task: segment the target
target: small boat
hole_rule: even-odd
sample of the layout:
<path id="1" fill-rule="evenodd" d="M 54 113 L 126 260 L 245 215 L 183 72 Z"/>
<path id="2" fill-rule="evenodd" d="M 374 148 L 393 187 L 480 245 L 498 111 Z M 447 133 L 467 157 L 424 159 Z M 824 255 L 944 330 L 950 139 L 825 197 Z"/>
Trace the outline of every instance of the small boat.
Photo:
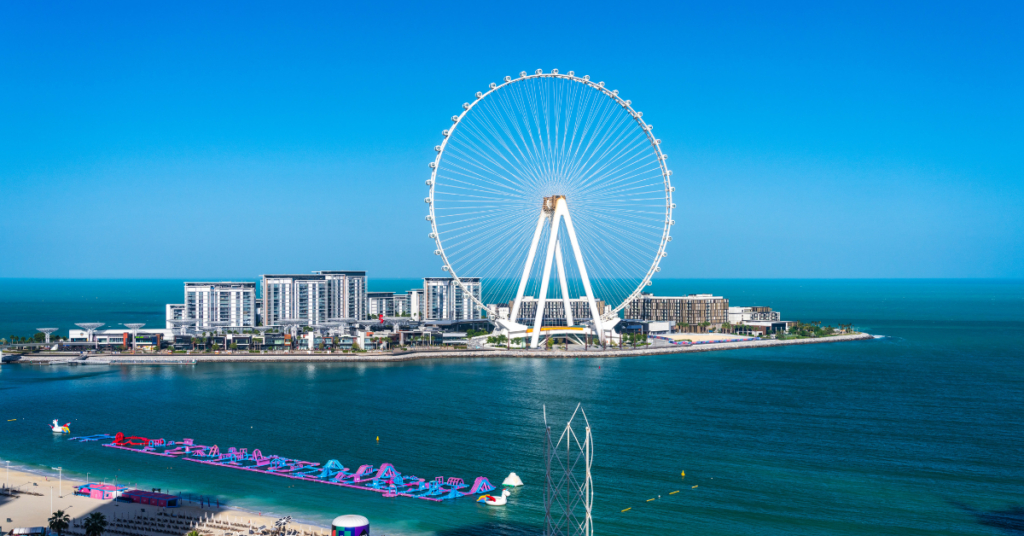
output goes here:
<path id="1" fill-rule="evenodd" d="M 477 502 L 481 502 L 489 506 L 502 506 L 507 504 L 507 498 L 510 494 L 509 489 L 505 489 L 500 496 L 484 495 L 480 496 L 477 500 Z"/>
<path id="2" fill-rule="evenodd" d="M 70 433 L 69 423 L 62 425 L 58 424 L 58 420 L 54 419 L 52 425 L 50 427 L 52 432 L 55 433 L 65 434 Z"/>

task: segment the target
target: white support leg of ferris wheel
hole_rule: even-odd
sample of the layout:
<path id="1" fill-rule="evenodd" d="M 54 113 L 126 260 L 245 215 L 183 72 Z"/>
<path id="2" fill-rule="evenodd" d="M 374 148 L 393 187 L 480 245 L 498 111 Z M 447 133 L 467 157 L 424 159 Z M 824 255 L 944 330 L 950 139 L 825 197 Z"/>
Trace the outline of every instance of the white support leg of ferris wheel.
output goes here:
<path id="1" fill-rule="evenodd" d="M 594 330 L 598 333 L 599 340 L 604 341 L 605 335 L 602 326 L 601 315 L 597 308 L 591 285 L 578 242 L 577 238 L 565 200 L 560 198 L 555 211 L 561 210 L 564 214 L 567 231 L 578 267 L 591 314 Z"/>
<path id="2" fill-rule="evenodd" d="M 591 312 L 593 323 L 593 330 L 603 342 L 605 337 L 599 312 L 597 308 L 592 289 L 569 212 L 565 197 L 555 197 L 554 208 L 550 215 L 551 221 L 549 239 L 543 272 L 540 292 L 537 301 L 537 308 L 531 340 L 531 347 L 536 348 L 538 344 L 541 325 L 545 308 L 552 261 L 558 241 L 558 233 L 561 221 L 564 219 L 576 262 L 579 270 L 588 304 Z M 568 300 L 567 287 L 564 274 L 564 264 L 560 262 L 559 269 L 563 292 L 563 298 L 567 311 L 567 315 L 571 315 L 571 308 Z M 535 254 L 536 244 L 534 244 L 528 256 L 528 262 L 524 272 L 524 279 L 520 284 L 521 289 L 525 287 L 525 279 L 528 275 Z M 542 218 L 546 216 L 543 210 Z"/>
<path id="3" fill-rule="evenodd" d="M 542 273 L 541 288 L 537 300 L 537 304 L 531 340 L 531 348 L 536 348 L 538 344 L 546 302 L 552 262 L 557 243 L 557 236 L 558 228 L 561 218 L 561 213 L 556 209 L 551 216 L 550 233 L 546 252 L 544 268 Z"/>
<path id="4" fill-rule="evenodd" d="M 526 262 L 523 271 L 515 300 L 510 315 L 509 320 L 514 323 L 518 323 L 518 315 L 529 276 L 530 271 L 534 262 L 537 248 L 539 241 L 547 216 L 542 209 L 538 221 Z"/>
<path id="5" fill-rule="evenodd" d="M 567 280 L 564 265 L 562 252 L 560 246 L 560 244 L 556 243 L 556 262 L 560 284 L 561 291 L 567 324 L 570 327 L 574 325 L 570 299 L 568 292 Z"/>

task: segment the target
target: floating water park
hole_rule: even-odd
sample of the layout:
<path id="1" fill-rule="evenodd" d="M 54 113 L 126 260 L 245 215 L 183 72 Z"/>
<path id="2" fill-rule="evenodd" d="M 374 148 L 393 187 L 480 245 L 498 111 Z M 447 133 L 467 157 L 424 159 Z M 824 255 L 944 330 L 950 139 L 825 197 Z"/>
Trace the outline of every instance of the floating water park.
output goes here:
<path id="1" fill-rule="evenodd" d="M 445 478 L 441 476 L 428 480 L 411 475 L 402 475 L 391 463 L 384 463 L 378 466 L 367 464 L 361 465 L 354 471 L 333 458 L 323 464 L 273 455 L 265 456 L 259 449 L 231 448 L 222 453 L 217 445 L 208 446 L 195 443 L 193 439 L 186 438 L 179 442 L 125 435 L 119 432 L 115 435 L 103 434 L 70 438 L 69 441 L 86 442 L 111 441 L 101 446 L 163 457 L 181 458 L 189 462 L 266 474 L 287 478 L 376 492 L 385 497 L 406 497 L 438 502 L 460 498 L 468 494 L 486 493 L 495 489 L 485 476 L 476 477 L 471 487 L 458 477 Z"/>

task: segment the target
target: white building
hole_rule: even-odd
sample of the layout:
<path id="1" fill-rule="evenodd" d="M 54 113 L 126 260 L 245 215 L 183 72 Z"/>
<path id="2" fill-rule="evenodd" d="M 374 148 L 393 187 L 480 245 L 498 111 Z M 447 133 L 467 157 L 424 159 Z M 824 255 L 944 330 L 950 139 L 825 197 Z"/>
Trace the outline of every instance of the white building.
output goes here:
<path id="1" fill-rule="evenodd" d="M 68 342 L 90 342 L 102 347 L 115 348 L 121 346 L 128 348 L 132 347 L 132 330 L 127 328 L 94 330 L 91 342 L 88 338 L 88 331 L 80 329 L 69 329 Z M 136 344 L 138 348 L 159 346 L 162 341 L 173 341 L 173 329 L 148 329 L 142 328 L 137 331 L 138 340 Z"/>
<path id="2" fill-rule="evenodd" d="M 422 295 L 423 290 L 415 290 L 404 294 L 399 294 L 392 292 L 371 292 L 367 293 L 368 308 L 368 315 L 374 319 L 381 314 L 387 317 L 413 317 L 410 301 L 410 296 L 413 292 L 417 292 Z"/>
<path id="3" fill-rule="evenodd" d="M 728 309 L 728 320 L 730 324 L 748 324 L 752 322 L 777 322 L 781 321 L 781 313 L 778 311 L 774 311 L 769 307 L 748 307 L 730 306 Z"/>
<path id="4" fill-rule="evenodd" d="M 184 318 L 196 320 L 198 328 L 209 328 L 211 322 L 229 322 L 228 327 L 252 327 L 256 325 L 255 282 L 185 282 L 185 303 Z"/>
<path id="5" fill-rule="evenodd" d="M 166 329 L 174 329 L 176 326 L 170 321 L 175 320 L 180 320 L 185 318 L 185 304 L 166 304 L 165 315 Z"/>
<path id="6" fill-rule="evenodd" d="M 321 271 L 310 274 L 278 275 L 262 275 L 262 320 L 264 325 L 273 326 L 283 319 L 305 319 L 312 325 L 320 324 L 332 318 L 347 318 L 366 319 L 368 311 L 365 271 Z"/>
<path id="7" fill-rule="evenodd" d="M 395 292 L 367 292 L 367 304 L 368 316 L 376 318 L 380 315 L 387 317 L 391 317 L 396 316 L 395 297 Z"/>
<path id="8" fill-rule="evenodd" d="M 407 292 L 408 311 L 411 318 L 415 320 L 420 320 L 424 314 L 424 289 L 412 289 Z"/>
<path id="9" fill-rule="evenodd" d="M 452 278 L 432 277 L 434 278 L 424 278 L 424 287 L 423 320 L 471 320 L 483 318 L 481 310 L 473 301 L 469 293 L 479 300 L 481 295 L 481 285 L 480 278 L 459 278 L 469 291 L 465 292 Z"/>

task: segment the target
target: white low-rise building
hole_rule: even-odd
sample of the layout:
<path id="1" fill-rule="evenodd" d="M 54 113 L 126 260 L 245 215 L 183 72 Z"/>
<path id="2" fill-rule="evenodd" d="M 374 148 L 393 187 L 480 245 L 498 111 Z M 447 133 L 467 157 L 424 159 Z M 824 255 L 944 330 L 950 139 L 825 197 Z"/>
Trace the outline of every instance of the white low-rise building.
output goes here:
<path id="1" fill-rule="evenodd" d="M 772 311 L 770 307 L 759 306 L 755 307 L 729 306 L 728 311 L 728 320 L 730 324 L 748 324 L 752 322 L 778 322 L 782 319 L 779 311 Z"/>
<path id="2" fill-rule="evenodd" d="M 87 330 L 73 329 L 69 330 L 68 342 L 75 343 L 92 343 L 99 347 L 114 348 L 121 347 L 132 348 L 132 330 L 128 328 L 116 328 L 112 329 L 94 330 L 92 340 L 89 340 Z M 163 341 L 173 341 L 173 329 L 148 329 L 142 328 L 137 330 L 136 346 L 139 348 L 160 347 Z"/>

